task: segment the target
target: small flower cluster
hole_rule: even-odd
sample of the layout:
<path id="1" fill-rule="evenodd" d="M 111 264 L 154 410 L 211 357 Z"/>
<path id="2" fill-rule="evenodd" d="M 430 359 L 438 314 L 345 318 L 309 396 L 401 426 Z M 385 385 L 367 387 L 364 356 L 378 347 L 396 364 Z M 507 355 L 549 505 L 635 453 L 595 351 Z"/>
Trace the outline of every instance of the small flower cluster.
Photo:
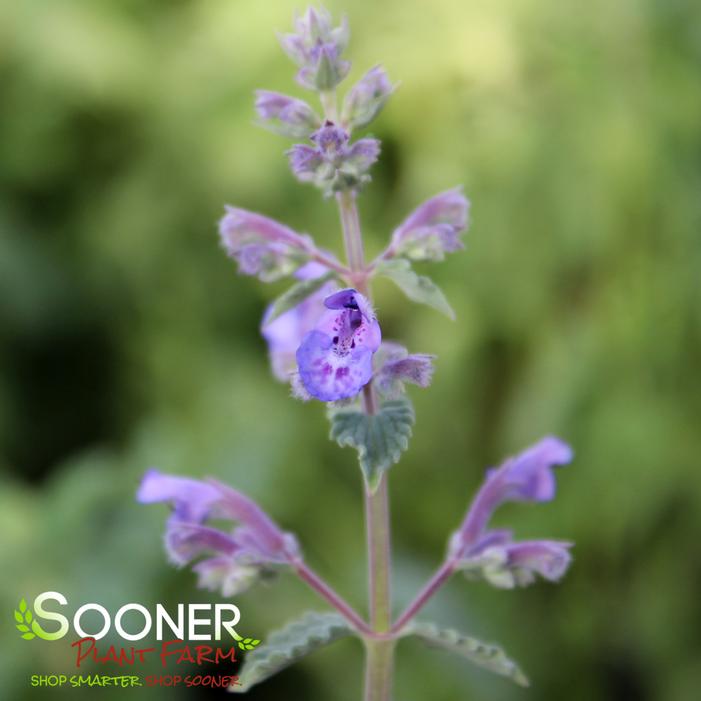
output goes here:
<path id="1" fill-rule="evenodd" d="M 328 106 L 332 92 L 350 71 L 350 62 L 341 58 L 349 39 L 348 23 L 345 17 L 340 26 L 333 28 L 330 14 L 324 9 L 309 8 L 295 23 L 296 32 L 281 36 L 281 46 L 298 66 L 297 82 L 304 87 L 319 93 L 327 106 L 325 119 L 323 123 L 312 107 L 303 100 L 278 93 L 264 90 L 258 91 L 255 104 L 260 124 L 274 132 L 293 138 L 307 138 L 312 144 L 296 144 L 287 152 L 292 173 L 301 181 L 313 183 L 327 195 L 350 190 L 355 190 L 370 180 L 368 171 L 380 154 L 380 142 L 373 138 L 362 138 L 350 144 L 352 130 L 366 126 L 377 116 L 394 89 L 383 69 L 378 66 L 372 69 L 348 92 L 340 116 L 334 106 Z"/>
<path id="2" fill-rule="evenodd" d="M 311 238 L 262 215 L 229 206 L 219 225 L 221 241 L 228 255 L 237 260 L 239 272 L 269 282 L 291 276 L 309 292 L 294 305 L 279 312 L 277 303 L 268 308 L 260 329 L 268 344 L 274 377 L 291 383 L 294 396 L 330 402 L 354 398 L 374 377 L 377 390 L 388 398 L 401 394 L 406 381 L 426 388 L 432 376 L 434 355 L 412 354 L 394 343 L 381 343 L 380 327 L 364 291 L 373 276 L 382 273 L 382 266 L 393 259 L 438 261 L 462 247 L 461 234 L 467 227 L 469 204 L 458 187 L 435 196 L 421 205 L 394 231 L 387 249 L 372 263 L 359 270 L 345 267 L 331 254 L 320 249 Z M 350 36 L 346 20 L 334 28 L 328 12 L 311 8 L 295 22 L 295 32 L 281 37 L 282 48 L 299 66 L 297 81 L 303 86 L 319 93 L 325 114 L 323 121 L 311 106 L 301 99 L 269 91 L 258 91 L 255 104 L 260 124 L 275 132 L 293 138 L 307 137 L 310 144 L 294 144 L 287 153 L 292 172 L 300 181 L 313 183 L 330 196 L 355 198 L 360 187 L 369 180 L 368 170 L 380 155 L 380 140 L 366 136 L 351 143 L 352 130 L 365 127 L 378 115 L 395 88 L 380 65 L 369 70 L 347 93 L 339 112 L 332 93 L 347 74 L 351 64 L 341 58 Z"/>

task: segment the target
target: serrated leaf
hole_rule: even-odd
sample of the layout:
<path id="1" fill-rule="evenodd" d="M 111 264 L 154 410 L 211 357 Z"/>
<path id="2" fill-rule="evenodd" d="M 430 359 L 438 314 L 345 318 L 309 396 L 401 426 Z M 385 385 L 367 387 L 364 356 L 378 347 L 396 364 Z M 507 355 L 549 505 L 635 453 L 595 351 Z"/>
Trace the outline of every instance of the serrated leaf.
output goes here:
<path id="1" fill-rule="evenodd" d="M 24 598 L 22 598 L 19 604 L 19 610 L 23 613 L 25 612 L 27 608 L 27 604 Z"/>
<path id="2" fill-rule="evenodd" d="M 528 681 L 518 665 L 506 655 L 502 648 L 494 644 L 487 643 L 461 633 L 452 629 L 442 629 L 433 623 L 421 622 L 413 622 L 408 626 L 404 635 L 414 636 L 419 638 L 430 646 L 440 648 L 454 653 L 469 660 L 477 665 L 497 674 L 508 678 L 522 686 L 528 686 Z"/>
<path id="3" fill-rule="evenodd" d="M 308 297 L 319 289 L 327 282 L 334 277 L 334 272 L 329 272 L 319 277 L 299 281 L 290 288 L 273 302 L 271 309 L 266 319 L 266 323 L 270 323 L 287 311 L 298 305 Z"/>
<path id="4" fill-rule="evenodd" d="M 377 273 L 392 280 L 404 293 L 410 300 L 430 306 L 454 320 L 456 315 L 441 289 L 429 277 L 419 275 L 413 270 L 409 262 L 404 259 L 397 259 L 381 263 L 377 268 Z"/>
<path id="5" fill-rule="evenodd" d="M 237 685 L 230 687 L 231 692 L 244 693 L 253 686 L 263 681 L 317 649 L 334 641 L 351 635 L 353 631 L 349 625 L 339 614 L 308 612 L 299 619 L 271 634 L 266 643 L 246 656 Z"/>
<path id="6" fill-rule="evenodd" d="M 33 615 L 31 610 L 27 610 L 25 614 L 25 619 L 27 623 L 31 623 L 33 619 Z"/>
<path id="7" fill-rule="evenodd" d="M 24 624 L 16 624 L 16 627 L 19 631 L 24 632 L 29 632 L 29 630 L 30 630 L 28 626 Z"/>
<path id="8" fill-rule="evenodd" d="M 349 446 L 357 450 L 360 465 L 369 488 L 373 491 L 377 488 L 382 474 L 400 459 L 401 453 L 407 449 L 414 421 L 413 407 L 407 398 L 383 402 L 377 414 L 370 416 L 355 408 L 345 409 L 333 409 L 330 415 L 331 427 L 330 437 L 342 447 Z"/>
<path id="9" fill-rule="evenodd" d="M 35 638 L 35 634 L 30 632 L 26 633 L 25 633 L 21 636 L 23 639 L 30 640 L 34 638 Z"/>
<path id="10" fill-rule="evenodd" d="M 15 620 L 19 623 L 21 623 L 25 620 L 24 619 L 22 615 L 19 611 L 15 610 L 14 613 Z"/>

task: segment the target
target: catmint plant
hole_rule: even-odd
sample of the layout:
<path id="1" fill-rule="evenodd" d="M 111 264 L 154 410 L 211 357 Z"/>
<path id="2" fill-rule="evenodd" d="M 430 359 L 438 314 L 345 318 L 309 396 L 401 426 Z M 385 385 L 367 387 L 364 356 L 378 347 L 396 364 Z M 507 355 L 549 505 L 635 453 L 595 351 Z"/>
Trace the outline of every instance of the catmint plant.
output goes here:
<path id="1" fill-rule="evenodd" d="M 288 278 L 292 286 L 266 309 L 261 324 L 275 378 L 289 384 L 293 397 L 326 405 L 332 440 L 356 450 L 363 478 L 368 549 L 369 615 L 366 619 L 309 567 L 296 537 L 283 531 L 254 501 L 222 483 L 169 476 L 153 470 L 146 473 L 137 496 L 142 503 L 167 502 L 172 508 L 164 538 L 169 559 L 176 565 L 191 565 L 200 585 L 229 597 L 285 570 L 298 576 L 332 606 L 334 612 L 305 614 L 247 654 L 235 692 L 245 691 L 318 647 L 345 636 L 358 636 L 366 646 L 365 700 L 386 701 L 391 698 L 394 652 L 399 640 L 410 635 L 454 653 L 523 685 L 527 681 L 518 666 L 497 646 L 416 618 L 428 601 L 455 572 L 506 590 L 527 585 L 539 578 L 557 582 L 569 567 L 571 543 L 557 540 L 518 540 L 510 530 L 489 527 L 492 514 L 506 501 L 545 503 L 555 497 L 555 468 L 571 462 L 572 452 L 563 441 L 549 436 L 488 472 L 461 524 L 449 539 L 443 562 L 403 612 L 394 612 L 391 600 L 391 555 L 387 473 L 408 447 L 415 416 L 406 385 L 430 386 L 436 358 L 423 348 L 418 353 L 385 338 L 372 304 L 371 283 L 377 276 L 391 279 L 412 302 L 427 304 L 453 318 L 453 312 L 442 292 L 430 279 L 413 271 L 414 261 L 437 262 L 463 248 L 463 236 L 468 226 L 469 204 L 459 187 L 445 190 L 419 205 L 390 235 L 387 247 L 371 262 L 365 258 L 357 204 L 382 149 L 377 138 L 355 135 L 377 117 L 396 88 L 381 66 L 374 66 L 340 100 L 338 89 L 351 68 L 344 56 L 350 33 L 345 19 L 336 27 L 326 10 L 310 8 L 294 22 L 294 32 L 280 37 L 283 49 L 297 65 L 296 82 L 319 98 L 318 108 L 299 98 L 262 90 L 257 92 L 255 106 L 261 126 L 297 141 L 286 152 L 293 175 L 338 203 L 344 257 L 323 249 L 309 236 L 257 213 L 229 206 L 219 224 L 221 243 L 242 274 L 256 276 L 265 283 Z"/>

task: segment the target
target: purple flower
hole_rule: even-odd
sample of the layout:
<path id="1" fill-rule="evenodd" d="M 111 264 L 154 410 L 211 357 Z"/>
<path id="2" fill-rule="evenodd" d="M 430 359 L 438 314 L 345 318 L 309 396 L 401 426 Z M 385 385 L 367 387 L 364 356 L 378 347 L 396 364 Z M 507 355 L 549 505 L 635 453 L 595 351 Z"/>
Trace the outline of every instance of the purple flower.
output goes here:
<path id="1" fill-rule="evenodd" d="M 555 479 L 552 467 L 568 464 L 572 458 L 571 448 L 562 441 L 554 437 L 546 437 L 518 455 L 508 459 L 498 468 L 489 470 L 485 481 L 478 493 L 459 531 L 464 545 L 472 545 L 483 531 L 496 508 L 506 501 L 527 501 L 540 502 L 552 500 L 555 494 Z"/>
<path id="2" fill-rule="evenodd" d="M 381 342 L 381 331 L 374 314 L 366 298 L 354 289 L 345 289 L 328 296 L 324 302 L 327 309 L 313 330 L 306 334 L 296 354 L 301 384 L 310 395 L 322 401 L 329 402 L 356 396 L 372 377 L 372 359 Z"/>
<path id="3" fill-rule="evenodd" d="M 340 26 L 332 28 L 331 15 L 324 9 L 315 9 L 310 7 L 303 15 L 295 20 L 295 33 L 281 36 L 280 41 L 283 49 L 300 68 L 296 78 L 300 84 L 310 89 L 321 91 L 330 91 L 346 76 L 350 68 L 350 63 L 341 59 L 341 54 L 347 45 L 349 34 L 348 20 L 344 17 Z"/>
<path id="4" fill-rule="evenodd" d="M 433 362 L 436 356 L 425 354 L 409 354 L 406 348 L 396 343 L 383 342 L 376 355 L 376 365 L 378 369 L 375 374 L 375 385 L 380 393 L 393 400 L 402 394 L 404 390 L 404 383 L 408 382 L 426 389 L 430 384 L 434 369 Z"/>
<path id="5" fill-rule="evenodd" d="M 375 66 L 366 73 L 353 87 L 345 97 L 343 111 L 343 121 L 353 128 L 361 128 L 370 123 L 380 112 L 394 89 L 384 69 L 380 66 Z"/>
<path id="6" fill-rule="evenodd" d="M 323 300 L 338 288 L 334 281 L 328 281 L 318 290 L 306 298 L 299 304 L 285 312 L 271 322 L 267 322 L 273 310 L 273 304 L 268 307 L 262 321 L 261 332 L 267 342 L 272 369 L 276 378 L 282 381 L 290 381 L 292 374 L 297 370 L 296 352 L 306 334 L 312 330 L 324 312 Z M 301 280 L 317 278 L 326 273 L 328 268 L 318 263 L 310 262 L 298 270 L 294 276 Z"/>
<path id="7" fill-rule="evenodd" d="M 296 144 L 287 153 L 291 168 L 295 176 L 302 182 L 312 182 L 328 194 L 351 188 L 355 188 L 369 180 L 367 172 L 370 167 L 378 158 L 380 151 L 380 142 L 372 138 L 363 138 L 349 146 L 349 133 L 328 120 L 322 127 L 309 137 L 315 146 Z"/>
<path id="8" fill-rule="evenodd" d="M 439 261 L 444 259 L 444 254 L 464 248 L 459 234 L 467 227 L 468 221 L 469 202 L 462 193 L 461 188 L 456 188 L 439 194 L 423 203 L 393 232 L 391 243 L 384 257 L 403 256 L 413 260 L 424 260 Z"/>
<path id="9" fill-rule="evenodd" d="M 317 148 L 324 157 L 330 162 L 335 163 L 345 155 L 349 136 L 347 132 L 330 121 L 326 121 L 324 125 L 317 131 L 310 136 L 310 140 L 315 143 Z"/>
<path id="10" fill-rule="evenodd" d="M 374 162 L 378 159 L 380 152 L 380 144 L 379 140 L 372 138 L 364 138 L 355 142 L 346 152 L 344 162 L 344 166 L 347 171 L 353 171 L 359 173 L 363 173 L 367 171 Z"/>
<path id="11" fill-rule="evenodd" d="M 299 548 L 293 535 L 283 532 L 252 500 L 226 485 L 213 481 L 206 482 L 163 474 L 156 470 L 148 470 L 145 475 L 137 493 L 137 500 L 141 503 L 169 502 L 173 508 L 167 523 L 165 537 L 166 550 L 172 562 L 182 566 L 201 556 L 207 556 L 192 567 L 199 576 L 199 586 L 221 590 L 225 597 L 241 592 L 258 579 L 271 573 L 276 566 L 293 564 L 299 558 Z M 206 525 L 209 519 L 237 522 L 239 525 L 227 530 Z"/>
<path id="12" fill-rule="evenodd" d="M 261 125 L 276 133 L 294 138 L 302 138 L 307 136 L 321 125 L 320 119 L 306 102 L 278 93 L 259 89 L 256 93 L 256 110 L 259 116 Z"/>
<path id="13" fill-rule="evenodd" d="M 309 254 L 313 247 L 310 237 L 297 233 L 285 226 L 262 215 L 245 210 L 227 206 L 225 216 L 220 220 L 219 227 L 221 242 L 228 255 L 237 261 L 240 274 L 255 275 L 265 282 L 273 281 L 290 274 L 309 260 Z"/>
<path id="14" fill-rule="evenodd" d="M 555 479 L 552 468 L 570 463 L 573 454 L 569 446 L 555 437 L 546 437 L 517 456 L 508 459 L 498 468 L 489 470 L 485 481 L 476 496 L 459 530 L 452 536 L 449 550 L 458 567 L 470 574 L 478 573 L 496 586 L 507 587 L 532 583 L 537 573 L 553 582 L 563 575 L 571 559 L 568 550 L 571 544 L 566 542 L 545 540 L 514 542 L 510 530 L 487 530 L 487 525 L 497 507 L 507 501 L 545 502 L 553 499 L 555 494 Z"/>
<path id="15" fill-rule="evenodd" d="M 470 578 L 483 578 L 495 587 L 509 589 L 519 586 L 526 586 L 532 584 L 538 575 L 550 582 L 556 582 L 564 575 L 571 562 L 570 548 L 572 543 L 564 541 L 538 540 L 514 542 L 509 539 L 504 542 L 491 543 L 475 549 L 469 556 L 460 561 L 459 568 Z"/>
<path id="16" fill-rule="evenodd" d="M 302 182 L 314 182 L 320 173 L 320 169 L 324 164 L 324 158 L 317 148 L 302 144 L 295 144 L 287 153 L 291 169 L 294 175 Z"/>

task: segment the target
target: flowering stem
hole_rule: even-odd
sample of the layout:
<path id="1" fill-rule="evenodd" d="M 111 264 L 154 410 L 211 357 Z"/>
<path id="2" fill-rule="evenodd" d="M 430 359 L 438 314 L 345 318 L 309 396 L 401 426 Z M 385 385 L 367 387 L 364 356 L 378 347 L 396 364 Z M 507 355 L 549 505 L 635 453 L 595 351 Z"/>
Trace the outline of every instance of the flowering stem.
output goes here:
<path id="1" fill-rule="evenodd" d="M 456 563 L 455 559 L 449 557 L 441 566 L 423 588 L 416 597 L 407 607 L 392 626 L 391 633 L 398 633 L 423 607 L 428 601 L 437 591 L 452 575 L 455 569 Z"/>
<path id="2" fill-rule="evenodd" d="M 391 624 L 390 591 L 390 538 L 388 492 L 387 477 L 385 473 L 381 479 L 379 484 L 374 494 L 366 485 L 365 492 L 366 518 L 369 570 L 370 619 L 373 630 L 380 633 L 388 632 Z"/>
<path id="3" fill-rule="evenodd" d="M 384 640 L 374 640 L 366 639 L 365 700 L 366 701 L 388 701 L 391 697 L 395 641 L 390 639 Z"/>
<path id="4" fill-rule="evenodd" d="M 337 112 L 337 97 L 335 89 L 334 91 L 320 93 L 320 99 L 326 118 L 332 122 L 336 122 L 338 117 Z"/>
<path id="5" fill-rule="evenodd" d="M 336 272 L 345 277 L 350 275 L 350 271 L 347 267 L 337 263 L 334 259 L 313 247 L 309 251 L 310 257 L 315 261 Z"/>
<path id="6" fill-rule="evenodd" d="M 310 568 L 302 560 L 297 560 L 293 564 L 298 576 L 310 586 L 315 591 L 324 598 L 340 613 L 359 631 L 364 634 L 372 634 L 372 630 L 368 625 L 346 601 L 341 596 Z"/>
<path id="7" fill-rule="evenodd" d="M 363 244 L 359 221 L 358 212 L 355 200 L 355 194 L 349 191 L 344 191 L 337 195 L 342 224 L 344 241 L 349 266 L 352 274 L 362 273 L 364 266 L 364 253 Z M 358 291 L 366 295 L 367 289 Z"/>
<path id="8" fill-rule="evenodd" d="M 387 474 L 383 474 L 376 490 L 372 491 L 369 486 L 365 484 L 365 506 L 368 556 L 370 621 L 374 636 L 366 637 L 366 660 L 365 701 L 388 701 L 391 695 L 394 641 L 390 639 L 382 639 L 381 635 L 389 632 L 391 624 L 391 592 L 390 571 L 391 555 L 388 486 Z M 351 190 L 337 194 L 343 232 L 344 243 L 353 282 L 363 295 L 370 297 L 367 278 L 364 272 L 364 252 L 355 195 Z M 377 400 L 372 381 L 363 388 L 362 401 L 363 409 L 368 416 L 377 413 Z"/>

